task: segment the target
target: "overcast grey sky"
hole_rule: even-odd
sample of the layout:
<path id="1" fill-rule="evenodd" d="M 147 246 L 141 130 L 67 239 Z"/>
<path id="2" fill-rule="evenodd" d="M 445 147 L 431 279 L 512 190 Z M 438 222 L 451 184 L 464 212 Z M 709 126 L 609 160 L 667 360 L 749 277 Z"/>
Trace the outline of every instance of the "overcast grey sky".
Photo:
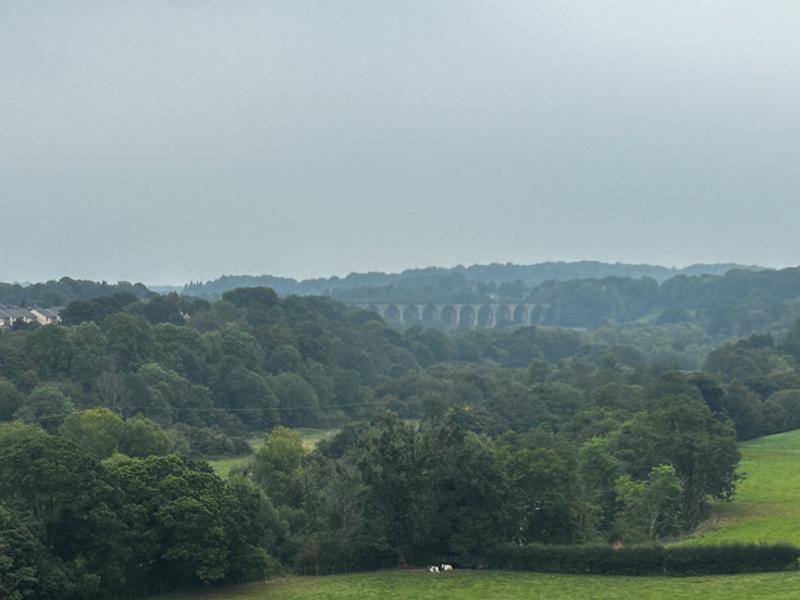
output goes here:
<path id="1" fill-rule="evenodd" d="M 793 0 L 549 1 L 452 0 L 231 2 L 45 2 L 1 0 L 0 5 L 0 280 L 37 280 L 64 275 L 164 283 L 213 278 L 223 273 L 268 273 L 303 277 L 431 265 L 588 259 L 681 265 L 702 261 L 734 261 L 779 266 L 800 263 L 800 3 Z"/>

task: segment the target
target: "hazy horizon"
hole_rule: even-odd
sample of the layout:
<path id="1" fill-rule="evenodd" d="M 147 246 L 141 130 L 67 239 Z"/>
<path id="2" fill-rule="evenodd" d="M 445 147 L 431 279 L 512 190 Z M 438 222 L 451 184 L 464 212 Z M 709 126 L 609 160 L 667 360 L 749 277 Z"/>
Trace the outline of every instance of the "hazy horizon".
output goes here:
<path id="1" fill-rule="evenodd" d="M 397 275 L 407 271 L 421 270 L 438 268 L 445 269 L 467 268 L 479 266 L 487 266 L 492 264 L 517 266 L 518 267 L 531 266 L 549 263 L 567 263 L 594 262 L 613 265 L 643 266 L 658 267 L 679 271 L 679 270 L 699 265 L 730 264 L 748 268 L 779 270 L 800 265 L 761 265 L 753 263 L 733 263 L 729 261 L 722 261 L 718 263 L 706 263 L 696 262 L 679 265 L 669 265 L 650 263 L 620 261 L 616 262 L 600 261 L 593 259 L 577 259 L 573 261 L 543 261 L 538 263 L 484 262 L 465 264 L 410 266 L 395 270 L 349 271 L 341 273 L 334 273 L 305 277 L 298 277 L 291 274 L 235 272 L 221 273 L 206 279 L 171 281 L 155 281 L 124 279 L 117 279 L 105 277 L 93 278 L 67 273 L 51 278 L 36 280 L 30 279 L 0 280 L 0 282 L 27 284 L 43 283 L 50 280 L 57 280 L 63 277 L 113 283 L 124 281 L 131 283 L 142 283 L 150 287 L 173 287 L 182 286 L 192 283 L 206 283 L 226 276 L 235 277 L 248 277 L 271 276 L 302 281 L 319 279 L 342 278 L 355 274 L 382 273 L 389 275 Z"/>
<path id="2" fill-rule="evenodd" d="M 232 274 L 269 274 L 299 279 L 430 266 L 587 260 L 684 266 L 695 263 L 736 263 L 778 267 L 797 264 L 800 248 L 800 5 L 789 2 L 706 1 L 647 5 L 641 3 L 418 1 L 394 4 L 364 1 L 175 4 L 170 2 L 35 4 L 9 1 L 0 5 L 0 209 L 2 217 L 0 281 L 39 281 L 63 276 L 170 286 Z"/>

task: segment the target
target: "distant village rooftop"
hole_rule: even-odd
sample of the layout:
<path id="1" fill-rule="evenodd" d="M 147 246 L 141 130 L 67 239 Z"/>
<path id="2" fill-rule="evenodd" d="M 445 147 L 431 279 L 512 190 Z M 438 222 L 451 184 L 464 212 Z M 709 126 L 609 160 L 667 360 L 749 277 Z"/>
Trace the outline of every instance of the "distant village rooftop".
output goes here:
<path id="1" fill-rule="evenodd" d="M 11 327 L 17 322 L 30 323 L 37 322 L 42 325 L 60 322 L 59 308 L 47 308 L 39 307 L 35 305 L 31 309 L 10 305 L 0 304 L 0 328 Z"/>

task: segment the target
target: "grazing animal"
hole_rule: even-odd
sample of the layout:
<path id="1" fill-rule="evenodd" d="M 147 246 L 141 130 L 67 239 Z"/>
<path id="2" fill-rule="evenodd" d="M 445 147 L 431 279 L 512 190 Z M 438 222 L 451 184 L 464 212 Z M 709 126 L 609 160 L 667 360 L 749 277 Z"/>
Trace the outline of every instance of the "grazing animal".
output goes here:
<path id="1" fill-rule="evenodd" d="M 429 572 L 434 573 L 439 573 L 440 571 L 438 566 L 429 566 L 428 568 Z"/>
<path id="2" fill-rule="evenodd" d="M 444 571 L 453 571 L 453 566 L 449 564 L 442 564 L 441 566 L 441 570 Z"/>

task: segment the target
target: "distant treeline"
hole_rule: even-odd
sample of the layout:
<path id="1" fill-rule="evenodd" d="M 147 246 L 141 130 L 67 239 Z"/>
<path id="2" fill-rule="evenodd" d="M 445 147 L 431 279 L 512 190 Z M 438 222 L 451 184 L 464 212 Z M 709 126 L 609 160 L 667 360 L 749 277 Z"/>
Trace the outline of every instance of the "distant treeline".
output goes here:
<path id="1" fill-rule="evenodd" d="M 679 271 L 657 267 L 584 263 L 550 263 L 526 267 L 510 265 L 473 266 L 468 268 L 408 270 L 398 275 L 374 274 L 354 274 L 342 279 L 311 280 L 303 282 L 270 277 L 227 277 L 205 284 L 190 284 L 184 289 L 183 297 L 219 299 L 226 289 L 248 283 L 271 286 L 279 295 L 326 295 L 349 304 L 390 303 L 470 303 L 527 302 L 541 305 L 542 324 L 576 328 L 596 328 L 617 323 L 641 322 L 662 325 L 683 323 L 697 326 L 714 339 L 748 336 L 757 332 L 769 332 L 778 336 L 785 335 L 800 314 L 800 267 L 777 270 L 727 269 L 730 265 L 693 266 Z M 87 301 L 106 305 L 105 315 L 115 311 L 119 303 L 128 304 L 138 299 L 156 296 L 143 285 L 124 282 L 113 284 L 63 279 L 32 285 L 0 284 L 0 303 L 23 305 L 60 306 L 76 301 Z M 522 276 L 535 272 L 548 281 L 528 285 L 536 278 L 509 280 L 513 276 Z M 91 316 L 95 309 L 84 304 L 71 312 L 87 310 Z M 696 274 L 714 270 L 725 274 Z M 625 276 L 603 276 L 615 271 Z"/>
<path id="2" fill-rule="evenodd" d="M 375 301 L 384 298 L 393 301 L 420 301 L 413 292 L 425 290 L 428 295 L 434 289 L 447 295 L 445 301 L 456 301 L 458 296 L 467 301 L 482 301 L 490 290 L 514 297 L 528 293 L 533 288 L 545 282 L 610 277 L 651 278 L 660 282 L 677 275 L 723 274 L 732 269 L 759 269 L 755 267 L 732 264 L 698 264 L 679 269 L 648 265 L 612 264 L 595 261 L 549 262 L 530 265 L 498 264 L 408 269 L 398 273 L 352 273 L 343 278 L 335 277 L 303 280 L 267 275 L 227 275 L 205 283 L 193 282 L 185 286 L 183 293 L 208 299 L 219 299 L 225 291 L 240 287 L 270 287 L 280 294 L 317 295 L 333 295 L 340 299 L 354 301 Z M 482 288 L 475 284 L 494 284 L 493 288 Z"/>
<path id="3" fill-rule="evenodd" d="M 721 276 L 706 275 L 694 277 L 679 275 L 659 284 L 653 279 L 608 278 L 592 280 L 550 281 L 536 288 L 529 297 L 528 301 L 545 304 L 549 307 L 545 314 L 545 323 L 571 327 L 596 327 L 612 322 L 620 323 L 642 320 L 665 324 L 685 322 L 699 324 L 712 336 L 745 336 L 758 331 L 785 333 L 800 314 L 800 267 L 777 270 L 750 271 L 746 270 L 733 270 Z"/>
<path id="4" fill-rule="evenodd" d="M 682 323 L 696 325 L 713 338 L 745 337 L 758 332 L 769 332 L 779 336 L 785 335 L 800 315 L 800 267 L 775 270 L 732 269 L 722 274 L 701 274 L 703 267 L 693 267 L 665 279 L 658 274 L 659 268 L 652 268 L 658 277 L 647 275 L 647 268 L 622 265 L 605 265 L 596 269 L 592 278 L 568 278 L 593 271 L 587 265 L 595 263 L 569 263 L 560 271 L 540 265 L 533 267 L 500 266 L 463 269 L 407 271 L 400 275 L 352 275 L 339 281 L 340 287 L 331 286 L 320 292 L 350 304 L 389 303 L 468 303 L 527 302 L 543 305 L 542 324 L 576 328 L 596 328 L 614 324 L 638 322 L 665 325 Z M 261 280 L 257 278 L 223 278 L 215 282 L 187 286 L 185 293 L 202 295 L 242 281 Z M 542 273 L 555 276 L 532 287 L 521 280 L 507 281 L 508 274 L 540 267 Z M 287 286 L 278 286 L 275 291 L 302 294 L 318 284 L 311 282 L 296 282 Z M 495 278 L 489 282 L 470 279 L 470 273 Z M 602 276 L 613 269 L 628 273 L 624 276 Z M 396 277 L 395 281 L 385 285 L 377 285 L 388 277 Z M 727 265 L 707 269 L 725 271 Z M 371 280 L 376 285 L 364 286 Z"/>
<path id="5" fill-rule="evenodd" d="M 500 284 L 467 282 L 462 274 L 450 274 L 447 281 L 439 281 L 436 286 L 404 290 L 396 286 L 333 291 L 331 296 L 346 302 L 362 304 L 373 303 L 471 303 L 524 302 L 542 305 L 542 324 L 576 328 L 594 328 L 621 323 L 644 322 L 660 325 L 683 323 L 699 326 L 709 335 L 719 339 L 767 331 L 780 335 L 785 334 L 800 315 L 800 267 L 778 270 L 731 270 L 723 275 L 675 276 L 659 283 L 654 278 L 610 277 L 595 279 L 550 280 L 529 291 L 521 282 Z"/>
<path id="6" fill-rule="evenodd" d="M 108 297 L 118 294 L 129 294 L 135 299 L 154 295 L 144 284 L 140 283 L 119 282 L 113 283 L 78 280 L 65 277 L 61 279 L 27 285 L 16 283 L 6 283 L 0 282 L 0 304 L 5 304 L 29 307 L 36 305 L 44 307 L 60 307 L 77 300 L 86 300 L 95 298 Z"/>

